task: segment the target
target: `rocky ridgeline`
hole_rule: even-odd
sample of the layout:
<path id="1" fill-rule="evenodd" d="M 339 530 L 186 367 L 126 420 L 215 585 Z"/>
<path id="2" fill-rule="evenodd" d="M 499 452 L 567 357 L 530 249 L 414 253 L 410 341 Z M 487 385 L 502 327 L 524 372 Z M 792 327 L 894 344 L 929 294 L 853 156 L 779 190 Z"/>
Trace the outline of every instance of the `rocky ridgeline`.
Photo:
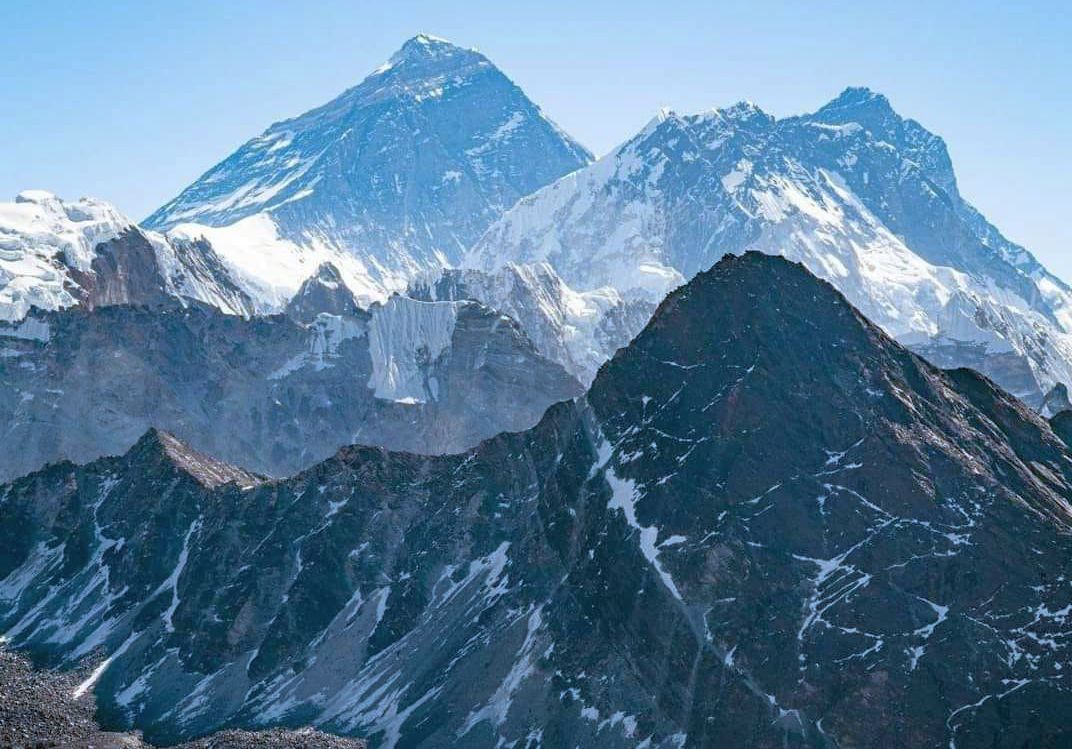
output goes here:
<path id="1" fill-rule="evenodd" d="M 304 725 L 390 747 L 738 747 L 762 749 L 1068 746 L 1072 740 L 1072 454 L 1042 417 L 974 371 L 937 369 L 884 335 L 829 285 L 785 259 L 749 253 L 727 258 L 669 296 L 640 335 L 602 367 L 585 398 L 556 404 L 532 430 L 495 436 L 464 454 L 427 456 L 354 446 L 286 480 L 249 483 L 159 433 L 148 433 L 128 454 L 83 465 L 57 464 L 0 488 L 0 631 L 44 665 L 71 668 L 99 648 L 110 658 L 93 686 L 102 725 L 139 729 L 154 744 L 177 743 L 222 729 Z"/>
<path id="2" fill-rule="evenodd" d="M 127 450 L 150 426 L 165 429 L 212 456 L 270 476 L 290 475 L 332 455 L 339 447 L 356 442 L 421 453 L 459 452 L 502 431 L 526 429 L 536 423 L 550 404 L 580 394 L 582 386 L 558 365 L 542 356 L 515 322 L 476 302 L 428 303 L 398 298 L 367 313 L 329 295 L 330 276 L 319 276 L 307 283 L 291 314 L 249 319 L 225 314 L 205 305 L 159 309 L 128 305 L 34 313 L 18 325 L 0 325 L 0 419 L 7 439 L 21 448 L 0 451 L 0 481 L 62 459 L 81 462 Z M 430 349 L 430 333 L 438 332 L 439 346 Z"/>

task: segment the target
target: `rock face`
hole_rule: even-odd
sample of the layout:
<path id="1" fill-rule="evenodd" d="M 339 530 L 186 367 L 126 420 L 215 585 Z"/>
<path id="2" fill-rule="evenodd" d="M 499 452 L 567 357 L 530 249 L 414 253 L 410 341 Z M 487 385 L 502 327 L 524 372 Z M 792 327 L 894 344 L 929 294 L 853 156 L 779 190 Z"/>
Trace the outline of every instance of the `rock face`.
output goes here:
<path id="1" fill-rule="evenodd" d="M 319 314 L 325 313 L 336 316 L 355 317 L 368 317 L 344 282 L 336 267 L 329 263 L 325 263 L 318 268 L 316 273 L 305 281 L 288 304 L 286 310 L 288 316 L 303 324 L 311 324 Z"/>
<path id="2" fill-rule="evenodd" d="M 614 288 L 606 287 L 581 293 L 567 286 L 549 264 L 540 263 L 531 265 L 508 265 L 494 274 L 471 269 L 448 269 L 411 285 L 406 295 L 423 300 L 473 300 L 481 302 L 517 320 L 543 355 L 560 364 L 583 383 L 590 384 L 601 365 L 643 329 L 655 307 L 655 303 L 644 299 L 625 299 Z"/>
<path id="3" fill-rule="evenodd" d="M 944 142 L 914 121 L 896 114 L 885 97 L 864 89 L 850 89 L 813 114 L 777 120 L 748 103 L 689 117 L 666 111 L 613 153 L 523 200 L 490 228 L 464 261 L 468 266 L 491 272 L 508 263 L 549 262 L 569 286 L 581 292 L 609 284 L 624 294 L 659 301 L 667 291 L 711 266 L 723 253 L 757 250 L 794 259 L 833 284 L 886 332 L 943 367 L 972 366 L 1037 407 L 1049 388 L 1072 377 L 1072 292 L 1022 248 L 1008 241 L 961 196 Z"/>
<path id="4" fill-rule="evenodd" d="M 0 630 L 47 665 L 68 665 L 98 646 L 109 656 L 91 682 L 106 724 L 138 726 L 150 740 L 175 740 L 226 725 L 314 724 L 328 731 L 368 736 L 376 746 L 786 747 L 1061 746 L 1071 741 L 1072 456 L 1043 420 L 974 371 L 940 371 L 892 341 L 828 285 L 783 259 L 753 253 L 725 259 L 664 300 L 646 329 L 602 368 L 585 399 L 553 406 L 534 429 L 492 438 L 466 454 L 431 458 L 354 446 L 284 482 L 209 485 L 163 434 L 149 433 L 127 455 L 80 466 L 60 463 L 0 488 Z"/>
<path id="5" fill-rule="evenodd" d="M 175 230 L 173 236 L 208 237 L 246 289 L 266 307 L 276 309 L 315 268 L 305 267 L 308 258 L 333 262 L 364 303 L 384 300 L 390 291 L 401 291 L 416 273 L 456 262 L 489 224 L 522 197 L 591 161 L 591 155 L 548 120 L 520 89 L 481 54 L 423 34 L 410 40 L 387 62 L 357 86 L 317 109 L 274 125 L 236 151 L 146 220 L 147 227 Z M 265 253 L 272 255 L 271 267 L 264 267 Z"/>
<path id="6" fill-rule="evenodd" d="M 260 473 L 285 476 L 332 455 L 342 445 L 358 442 L 423 453 L 458 452 L 502 431 L 524 429 L 537 422 L 549 404 L 581 394 L 581 386 L 561 368 L 540 356 L 515 323 L 477 303 L 424 304 L 411 299 L 351 316 L 316 312 L 317 295 L 310 291 L 291 311 L 308 325 L 282 315 L 251 319 L 229 316 L 204 306 L 157 308 L 121 306 L 34 314 L 16 325 L 0 326 L 0 422 L 5 425 L 4 439 L 20 449 L 0 451 L 0 477 L 6 480 L 62 458 L 83 461 L 127 450 L 151 425 L 168 429 L 201 450 Z M 450 315 L 450 332 L 432 352 L 419 326 L 395 341 L 376 334 L 410 307 L 433 307 Z M 382 384 L 404 379 L 404 395 Z M 319 299 L 334 310 L 337 299 Z"/>
<path id="7" fill-rule="evenodd" d="M 218 256 L 204 241 L 171 240 L 138 228 L 107 203 L 90 199 L 68 202 L 44 191 L 25 191 L 12 203 L 0 203 L 0 321 L 18 321 L 32 309 L 55 310 L 78 305 L 90 308 L 118 304 L 134 304 L 154 306 L 181 306 L 193 301 L 209 304 L 229 314 L 247 315 L 253 312 L 253 302 L 233 283 Z"/>

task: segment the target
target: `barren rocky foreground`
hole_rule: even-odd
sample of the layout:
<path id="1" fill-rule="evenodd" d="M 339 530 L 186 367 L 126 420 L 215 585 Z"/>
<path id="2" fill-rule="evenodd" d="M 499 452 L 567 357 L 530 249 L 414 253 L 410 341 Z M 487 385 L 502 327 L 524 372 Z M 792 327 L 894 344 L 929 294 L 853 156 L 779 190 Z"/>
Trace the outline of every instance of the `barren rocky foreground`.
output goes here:
<path id="1" fill-rule="evenodd" d="M 35 669 L 26 657 L 10 651 L 0 650 L 0 749 L 43 749 L 47 747 L 62 747 L 66 749 L 153 749 L 137 734 L 104 731 L 94 720 L 95 707 L 91 693 L 77 700 L 72 696 L 86 673 L 85 669 L 62 673 Z M 362 740 L 337 737 L 310 729 L 290 730 L 272 729 L 263 731 L 226 730 L 180 745 L 175 749 L 253 749 L 259 747 L 278 749 L 365 749 L 366 743 Z"/>

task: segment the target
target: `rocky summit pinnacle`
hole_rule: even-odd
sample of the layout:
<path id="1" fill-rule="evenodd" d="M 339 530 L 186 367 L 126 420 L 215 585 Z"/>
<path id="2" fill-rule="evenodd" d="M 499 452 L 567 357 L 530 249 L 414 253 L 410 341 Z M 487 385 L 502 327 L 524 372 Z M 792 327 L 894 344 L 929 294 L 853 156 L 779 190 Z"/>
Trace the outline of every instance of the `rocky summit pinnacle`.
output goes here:
<path id="1" fill-rule="evenodd" d="M 389 65 L 396 65 L 415 62 L 438 61 L 450 57 L 464 55 L 477 56 L 476 51 L 463 49 L 442 38 L 427 34 L 420 33 L 404 43 L 397 52 L 392 55 L 389 60 Z"/>
<path id="2" fill-rule="evenodd" d="M 1064 747 L 1072 737 L 1072 646 L 1067 637 L 1072 598 L 1072 455 L 1042 419 L 974 371 L 939 371 L 889 338 L 828 284 L 786 259 L 749 253 L 724 259 L 666 298 L 641 334 L 603 366 L 585 398 L 557 404 L 529 431 L 500 435 L 463 454 L 430 457 L 355 446 L 289 479 L 242 487 L 175 480 L 173 466 L 130 454 L 81 466 L 57 464 L 0 488 L 0 631 L 43 662 L 67 668 L 96 647 L 109 657 L 90 685 L 108 725 L 142 728 L 149 740 L 167 743 L 219 728 L 309 724 L 383 746 L 758 747 Z"/>
<path id="3" fill-rule="evenodd" d="M 389 291 L 401 290 L 418 273 L 456 262 L 491 222 L 522 197 L 591 161 L 590 154 L 553 124 L 523 92 L 482 54 L 424 34 L 414 37 L 358 85 L 316 109 L 275 124 L 214 167 L 146 220 L 146 224 L 189 238 L 207 237 L 246 289 L 266 307 L 280 308 L 279 294 L 291 295 L 320 262 L 332 261 L 355 293 L 365 301 L 385 299 Z M 275 254 L 273 266 L 265 268 L 265 247 Z"/>
<path id="4" fill-rule="evenodd" d="M 818 111 L 829 113 L 836 111 L 857 110 L 862 107 L 871 107 L 876 109 L 885 110 L 893 115 L 893 110 L 887 97 L 866 87 L 848 87 Z"/>

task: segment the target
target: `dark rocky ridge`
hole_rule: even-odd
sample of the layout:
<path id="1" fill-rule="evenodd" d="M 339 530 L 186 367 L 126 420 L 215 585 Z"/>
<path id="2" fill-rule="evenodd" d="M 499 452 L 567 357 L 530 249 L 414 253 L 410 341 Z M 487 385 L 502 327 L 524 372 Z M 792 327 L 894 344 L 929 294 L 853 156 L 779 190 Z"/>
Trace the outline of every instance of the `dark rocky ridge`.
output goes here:
<path id="1" fill-rule="evenodd" d="M 84 304 L 89 308 L 121 304 L 131 304 L 156 307 L 176 305 L 180 302 L 168 292 L 167 283 L 158 265 L 155 251 L 146 237 L 136 229 L 129 229 L 118 237 L 96 247 L 96 256 L 92 262 L 92 272 L 77 279 L 87 294 Z"/>
<path id="2" fill-rule="evenodd" d="M 76 285 L 70 289 L 81 305 L 90 310 L 106 306 L 129 305 L 160 309 L 181 308 L 193 303 L 186 295 L 196 289 L 207 299 L 212 299 L 218 307 L 232 313 L 248 316 L 254 313 L 254 305 L 251 299 L 235 285 L 226 268 L 211 246 L 205 241 L 168 240 L 169 251 L 178 267 L 166 275 L 161 263 L 161 257 L 147 235 L 136 227 L 130 227 L 114 238 L 97 245 L 90 272 L 82 272 L 73 267 L 67 269 Z"/>
<path id="3" fill-rule="evenodd" d="M 785 260 L 749 254 L 724 260 L 666 299 L 642 334 L 603 367 L 585 400 L 556 405 L 528 432 L 499 435 L 465 454 L 432 458 L 356 446 L 288 480 L 208 489 L 150 435 L 126 455 L 80 467 L 61 463 L 0 489 L 0 630 L 44 664 L 72 663 L 86 647 L 103 646 L 113 657 L 94 688 L 106 719 L 143 728 L 151 740 L 182 738 L 226 725 L 305 724 L 369 737 L 377 746 L 526 746 L 973 747 L 1063 746 L 1071 740 L 1072 456 L 1046 422 L 974 371 L 940 371 L 891 341 L 826 284 Z"/>
<path id="4" fill-rule="evenodd" d="M 1072 410 L 1065 410 L 1057 413 L 1049 419 L 1051 428 L 1066 444 L 1072 447 Z"/>

